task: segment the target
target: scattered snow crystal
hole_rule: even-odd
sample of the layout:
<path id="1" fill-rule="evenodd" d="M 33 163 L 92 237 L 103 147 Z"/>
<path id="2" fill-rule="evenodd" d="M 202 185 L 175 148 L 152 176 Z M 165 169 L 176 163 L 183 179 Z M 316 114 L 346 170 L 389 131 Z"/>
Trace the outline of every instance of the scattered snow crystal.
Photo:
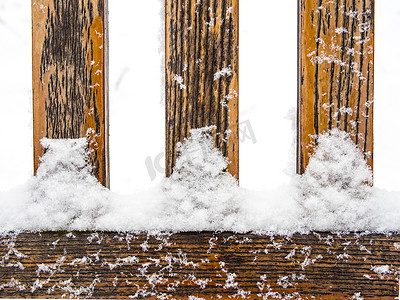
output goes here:
<path id="1" fill-rule="evenodd" d="M 175 74 L 174 79 L 177 83 L 179 85 L 180 89 L 186 89 L 187 87 L 184 83 L 183 84 L 184 80 L 182 76 Z"/>
<path id="2" fill-rule="evenodd" d="M 365 230 L 370 228 L 371 224 L 372 208 L 370 199 L 372 192 L 372 187 L 368 184 L 372 184 L 372 173 L 360 151 L 352 141 L 348 133 L 334 129 L 318 137 L 318 145 L 316 146 L 315 153 L 310 159 L 309 164 L 304 174 L 299 180 L 300 195 L 298 199 L 303 215 L 306 228 L 313 230 Z"/>
<path id="3" fill-rule="evenodd" d="M 228 77 L 232 75 L 232 71 L 231 66 L 227 66 L 229 67 L 226 67 L 218 71 L 214 74 L 214 81 L 215 81 L 224 76 L 227 76 Z"/>

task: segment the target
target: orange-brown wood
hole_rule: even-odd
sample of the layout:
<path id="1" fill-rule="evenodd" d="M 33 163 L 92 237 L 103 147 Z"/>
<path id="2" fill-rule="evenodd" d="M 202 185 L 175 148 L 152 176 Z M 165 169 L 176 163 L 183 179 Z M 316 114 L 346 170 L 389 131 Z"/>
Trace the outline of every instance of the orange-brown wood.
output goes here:
<path id="1" fill-rule="evenodd" d="M 298 173 L 304 173 L 310 157 L 313 153 L 318 134 L 324 133 L 335 127 L 350 133 L 354 142 L 364 154 L 369 166 L 373 168 L 373 96 L 374 60 L 374 0 L 299 0 L 300 27 L 299 51 L 299 101 L 298 162 L 297 167 Z"/>
<path id="2" fill-rule="evenodd" d="M 106 0 L 71 1 L 57 0 L 32 0 L 33 88 L 34 153 L 34 165 L 35 175 L 44 150 L 40 144 L 41 138 L 61 139 L 86 137 L 88 141 L 88 147 L 91 151 L 89 162 L 93 167 L 93 173 L 103 185 L 109 186 L 108 129 L 107 76 L 106 59 L 107 51 L 106 12 Z"/>
<path id="3" fill-rule="evenodd" d="M 400 265 L 400 235 L 312 233 L 308 235 L 283 236 L 270 234 L 244 234 L 203 232 L 174 234 L 102 233 L 30 233 L 1 235 L 0 240 L 0 298 L 108 298 L 191 299 L 243 299 L 395 299 L 399 294 L 398 276 Z"/>
<path id="4" fill-rule="evenodd" d="M 239 0 L 207 0 L 203 1 L 191 0 L 166 0 L 165 4 L 166 66 L 166 176 L 171 176 L 176 158 L 176 146 L 178 142 L 183 142 L 184 138 L 189 136 L 189 129 L 215 125 L 217 129 L 213 133 L 215 144 L 229 160 L 228 171 L 237 178 L 239 174 L 238 147 L 238 44 L 238 30 Z"/>

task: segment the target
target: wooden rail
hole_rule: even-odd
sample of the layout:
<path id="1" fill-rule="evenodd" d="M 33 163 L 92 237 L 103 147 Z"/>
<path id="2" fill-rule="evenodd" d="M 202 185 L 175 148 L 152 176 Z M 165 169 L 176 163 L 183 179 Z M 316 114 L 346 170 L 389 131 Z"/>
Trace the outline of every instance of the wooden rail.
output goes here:
<path id="1" fill-rule="evenodd" d="M 317 233 L 306 235 L 283 236 L 270 234 L 245 234 L 205 232 L 170 234 L 120 233 L 92 233 L 43 232 L 41 233 L 3 234 L 0 238 L 0 296 L 6 298 L 115 298 L 204 299 L 392 299 L 399 295 L 400 235 Z M 107 27 L 107 0 L 66 1 L 62 0 L 32 1 L 34 130 L 35 171 L 43 150 L 38 142 L 42 137 L 57 138 L 89 137 L 90 161 L 100 182 L 108 187 Z M 374 0 L 299 0 L 300 15 L 298 172 L 304 172 L 317 135 L 335 127 L 351 132 L 372 168 L 372 150 Z M 170 175 L 176 159 L 175 146 L 188 136 L 190 128 L 216 125 L 215 144 L 231 162 L 227 169 L 238 178 L 238 0 L 166 0 L 166 176 Z"/>
<path id="2" fill-rule="evenodd" d="M 206 232 L 156 235 L 128 233 L 66 233 L 35 233 L 3 236 L 0 240 L 0 296 L 7 298 L 118 298 L 187 299 L 191 296 L 204 299 L 393 299 L 399 295 L 398 275 L 400 266 L 400 235 L 374 235 L 318 233 L 290 236 L 223 233 Z"/>
<path id="3" fill-rule="evenodd" d="M 189 135 L 189 129 L 214 125 L 218 128 L 213 133 L 215 144 L 229 160 L 228 171 L 238 179 L 239 172 L 238 148 L 239 144 L 238 127 L 238 27 L 239 0 L 207 0 L 203 1 L 191 0 L 165 0 L 166 64 L 166 176 L 170 176 L 176 160 L 176 145 Z"/>
<path id="4" fill-rule="evenodd" d="M 374 55 L 374 0 L 300 0 L 299 19 L 300 25 L 299 50 L 299 86 L 298 158 L 297 171 L 302 174 L 307 166 L 319 134 L 335 128 L 351 133 L 354 142 L 364 154 L 369 166 L 373 168 L 373 101 Z"/>
<path id="5" fill-rule="evenodd" d="M 107 63 L 107 17 L 106 0 L 71 1 L 59 0 L 32 0 L 33 58 L 33 109 L 34 131 L 34 169 L 36 173 L 43 150 L 39 140 L 44 137 L 55 139 L 60 138 L 75 138 L 88 137 L 88 148 L 93 150 L 89 158 L 90 163 L 93 167 L 93 173 L 103 185 L 109 186 L 108 143 Z"/>

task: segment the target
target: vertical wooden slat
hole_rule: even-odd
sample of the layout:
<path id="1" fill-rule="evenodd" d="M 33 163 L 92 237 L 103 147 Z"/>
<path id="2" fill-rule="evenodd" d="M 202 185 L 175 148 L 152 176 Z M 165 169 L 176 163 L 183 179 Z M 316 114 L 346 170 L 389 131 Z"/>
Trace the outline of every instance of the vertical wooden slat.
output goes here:
<path id="1" fill-rule="evenodd" d="M 33 60 L 33 103 L 34 125 L 34 169 L 36 174 L 40 157 L 44 151 L 40 144 L 40 139 L 44 137 L 55 139 L 77 138 L 88 137 L 88 146 L 91 151 L 89 161 L 93 168 L 93 173 L 103 185 L 109 186 L 108 128 L 107 71 L 106 65 L 107 45 L 107 34 L 106 30 L 107 16 L 107 0 L 79 0 L 74 1 L 56 0 L 32 0 Z"/>
<path id="2" fill-rule="evenodd" d="M 176 159 L 176 145 L 189 135 L 189 129 L 213 125 L 217 127 L 214 133 L 215 144 L 229 160 L 228 171 L 238 179 L 238 50 L 238 10 L 239 0 L 165 0 L 166 64 L 166 176 L 170 176 Z"/>
<path id="3" fill-rule="evenodd" d="M 373 168 L 373 94 L 374 54 L 374 0 L 299 0 L 300 23 L 299 28 L 299 80 L 298 157 L 297 172 L 303 174 L 314 149 L 313 145 L 318 142 L 316 136 L 336 127 L 350 133 L 353 140 L 364 154 L 369 166 Z"/>

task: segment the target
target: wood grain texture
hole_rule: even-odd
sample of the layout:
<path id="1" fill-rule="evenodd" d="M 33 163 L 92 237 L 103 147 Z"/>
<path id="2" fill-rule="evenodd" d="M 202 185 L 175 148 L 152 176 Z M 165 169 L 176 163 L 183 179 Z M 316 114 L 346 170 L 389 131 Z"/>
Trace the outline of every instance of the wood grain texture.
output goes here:
<path id="1" fill-rule="evenodd" d="M 299 105 L 298 157 L 297 172 L 303 174 L 314 149 L 313 145 L 317 142 L 317 135 L 335 128 L 351 133 L 354 142 L 364 154 L 369 166 L 373 168 L 373 99 L 374 63 L 374 0 L 299 0 L 300 15 L 299 34 Z"/>
<path id="2" fill-rule="evenodd" d="M 238 178 L 238 83 L 238 11 L 239 0 L 165 0 L 166 64 L 166 177 L 171 175 L 176 159 L 176 146 L 178 142 L 183 142 L 184 138 L 189 136 L 190 129 L 213 125 L 217 127 L 213 133 L 215 144 L 229 160 L 228 171 L 233 175 Z"/>
<path id="3" fill-rule="evenodd" d="M 106 25 L 107 21 L 106 0 L 84 0 L 76 1 L 54 0 L 32 0 L 33 60 L 33 107 L 34 129 L 34 169 L 36 174 L 39 163 L 39 157 L 43 155 L 43 150 L 39 140 L 44 137 L 55 139 L 80 138 L 84 137 L 88 138 L 88 148 L 92 151 L 88 161 L 93 167 L 93 173 L 103 185 L 109 186 L 108 145 L 108 121 L 107 76 L 106 60 L 107 50 L 107 38 Z"/>
<path id="4" fill-rule="evenodd" d="M 119 298 L 186 299 L 190 296 L 207 299 L 362 299 L 394 299 L 399 293 L 398 277 L 400 265 L 400 235 L 314 233 L 307 235 L 288 236 L 201 232 L 197 233 L 164 234 L 124 233 L 110 232 L 104 233 L 31 233 L 2 235 L 0 239 L 0 296 L 4 298 Z"/>

